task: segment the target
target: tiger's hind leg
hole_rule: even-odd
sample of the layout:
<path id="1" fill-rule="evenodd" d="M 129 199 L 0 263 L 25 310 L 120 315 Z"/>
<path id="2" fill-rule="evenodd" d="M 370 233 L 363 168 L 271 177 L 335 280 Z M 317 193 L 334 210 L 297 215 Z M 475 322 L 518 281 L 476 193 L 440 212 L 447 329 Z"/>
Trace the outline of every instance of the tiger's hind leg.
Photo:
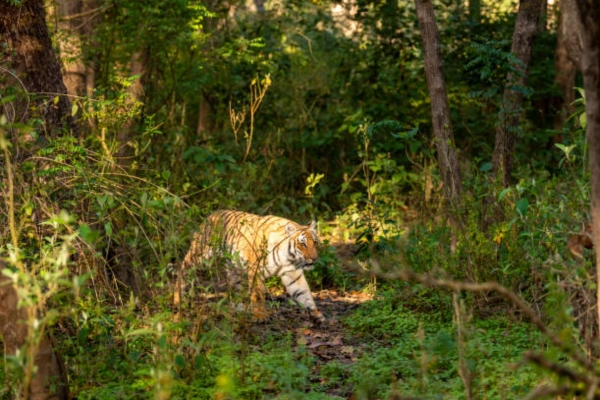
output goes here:
<path id="1" fill-rule="evenodd" d="M 248 268 L 248 272 L 250 299 L 253 316 L 257 321 L 263 321 L 268 320 L 269 314 L 266 308 L 266 297 L 265 299 L 266 288 L 264 280 L 259 271 L 258 265 L 250 265 Z"/>
<path id="2" fill-rule="evenodd" d="M 178 310 L 181 306 L 181 303 L 187 298 L 195 280 L 193 278 L 190 282 L 190 276 L 196 273 L 199 268 L 206 263 L 210 262 L 213 258 L 215 254 L 211 241 L 210 236 L 213 232 L 211 225 L 206 223 L 202 226 L 201 230 L 193 235 L 189 250 L 186 254 L 178 269 L 177 269 L 173 300 L 174 305 Z"/>

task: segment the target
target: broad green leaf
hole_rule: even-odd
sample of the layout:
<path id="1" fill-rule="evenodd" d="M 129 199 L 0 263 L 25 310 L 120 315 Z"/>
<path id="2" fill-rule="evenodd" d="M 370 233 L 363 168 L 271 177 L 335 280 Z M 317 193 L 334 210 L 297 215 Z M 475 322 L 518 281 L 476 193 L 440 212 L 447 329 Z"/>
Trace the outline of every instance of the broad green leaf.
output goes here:
<path id="1" fill-rule="evenodd" d="M 96 231 L 91 228 L 86 224 L 81 224 L 78 229 L 78 233 L 81 238 L 88 243 L 93 244 L 99 236 L 99 232 Z"/>
<path id="2" fill-rule="evenodd" d="M 525 216 L 528 209 L 529 203 L 527 199 L 528 198 L 522 198 L 518 200 L 516 204 L 516 208 L 520 215 L 523 217 Z"/>
<path id="3" fill-rule="evenodd" d="M 145 207 L 147 203 L 148 197 L 148 196 L 147 192 L 143 192 L 141 196 L 140 200 L 142 207 Z"/>
<path id="4" fill-rule="evenodd" d="M 112 231 L 112 226 L 110 222 L 107 222 L 105 225 L 105 231 L 107 236 L 109 237 L 112 235 L 113 229 Z"/>
<path id="5" fill-rule="evenodd" d="M 480 167 L 480 171 L 482 172 L 486 172 L 491 171 L 493 166 L 491 162 L 484 162 Z"/>
<path id="6" fill-rule="evenodd" d="M 498 197 L 498 201 L 501 201 L 506 195 L 512 191 L 512 188 L 507 188 L 503 190 L 502 191 Z"/>
<path id="7" fill-rule="evenodd" d="M 579 117 L 579 120 L 581 127 L 585 129 L 587 125 L 587 119 L 585 111 L 584 113 L 581 113 Z"/>

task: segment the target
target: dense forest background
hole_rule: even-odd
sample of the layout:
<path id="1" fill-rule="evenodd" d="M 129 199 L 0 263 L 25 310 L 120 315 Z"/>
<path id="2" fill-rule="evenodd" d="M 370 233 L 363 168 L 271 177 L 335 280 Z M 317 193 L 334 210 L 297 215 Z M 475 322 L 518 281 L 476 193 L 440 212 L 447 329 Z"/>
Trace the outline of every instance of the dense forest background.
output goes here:
<path id="1" fill-rule="evenodd" d="M 43 398 L 50 392 L 62 398 L 344 398 L 361 399 L 440 398 L 599 398 L 597 288 L 591 218 L 595 142 L 585 139 L 591 113 L 589 90 L 595 25 L 580 23 L 599 11 L 582 0 L 541 1 L 261 0 L 247 1 L 137 0 L 0 0 L 0 139 L 2 171 L 1 254 L 8 266 L 3 270 L 0 315 L 5 351 L 0 396 Z M 277 280 L 270 281 L 272 320 L 259 324 L 235 305 L 247 301 L 244 293 L 215 293 L 218 268 L 206 277 L 187 277 L 192 288 L 181 306 L 173 306 L 173 279 L 194 235 L 207 215 L 222 208 L 282 216 L 303 224 L 313 219 L 319 221 L 320 260 L 307 279 L 328 321 L 318 325 L 290 303 Z"/>

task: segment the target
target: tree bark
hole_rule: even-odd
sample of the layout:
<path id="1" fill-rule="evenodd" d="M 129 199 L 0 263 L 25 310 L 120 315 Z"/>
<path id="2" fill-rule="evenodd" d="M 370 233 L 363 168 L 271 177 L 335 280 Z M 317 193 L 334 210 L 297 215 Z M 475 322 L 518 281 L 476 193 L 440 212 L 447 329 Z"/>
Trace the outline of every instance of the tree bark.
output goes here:
<path id="1" fill-rule="evenodd" d="M 421 33 L 424 53 L 425 71 L 431 103 L 432 119 L 439 167 L 444 189 L 444 195 L 451 204 L 455 204 L 460 198 L 462 187 L 461 177 L 458 160 L 456 153 L 444 78 L 439 36 L 439 32 L 435 21 L 433 8 L 431 0 L 415 0 L 419 26 Z"/>
<path id="2" fill-rule="evenodd" d="M 81 52 L 82 44 L 82 39 L 78 27 L 82 22 L 72 16 L 82 13 L 83 2 L 80 0 L 59 0 L 58 3 L 59 29 L 63 32 L 64 38 L 59 42 L 61 59 L 63 60 L 63 81 L 66 87 L 67 92 L 71 95 L 80 96 L 86 94 L 86 69 Z"/>
<path id="3" fill-rule="evenodd" d="M 576 0 L 561 0 L 560 5 L 561 9 L 559 30 L 558 34 L 565 46 L 569 59 L 581 70 L 582 51 L 583 41 L 582 35 L 583 31 L 582 21 L 578 15 Z"/>
<path id="4" fill-rule="evenodd" d="M 53 341 L 48 333 L 43 333 L 35 355 L 34 362 L 37 371 L 27 388 L 23 387 L 20 397 L 32 400 L 63 399 L 69 399 L 69 390 L 66 369 L 62 360 L 53 347 Z M 22 351 L 29 333 L 27 308 L 18 307 L 19 298 L 17 292 L 7 277 L 0 275 L 0 335 L 3 341 L 5 355 L 15 355 L 18 349 Z M 7 266 L 0 262 L 0 271 Z"/>
<path id="5" fill-rule="evenodd" d="M 75 127 L 71 119 L 71 109 L 62 78 L 60 65 L 54 52 L 46 24 L 43 0 L 23 0 L 18 6 L 6 0 L 0 0 L 0 64 L 9 66 L 12 71 L 3 71 L 16 79 L 30 99 L 24 102 L 24 113 L 18 116 L 21 122 L 26 122 L 31 118 L 41 118 L 43 122 L 43 136 L 55 136 L 61 134 L 64 128 Z M 68 399 L 68 388 L 64 366 L 54 348 L 51 337 L 47 333 L 43 333 L 36 348 L 26 350 L 33 358 L 33 363 L 37 370 L 30 382 L 27 377 L 33 376 L 27 373 L 21 397 L 29 399 Z M 28 310 L 24 307 L 19 308 L 18 295 L 8 278 L 0 275 L 0 334 L 3 339 L 6 354 L 13 355 L 27 343 L 31 330 L 24 321 L 28 321 Z M 26 368 L 32 368 L 32 363 L 27 363 Z M 1 263 L 0 269 L 6 267 Z"/>
<path id="6" fill-rule="evenodd" d="M 589 159 L 591 175 L 591 209 L 594 245 L 596 250 L 596 278 L 600 284 L 600 40 L 600 3 L 593 0 L 576 0 L 578 19 L 583 27 L 581 31 L 582 47 L 581 69 L 584 83 L 587 122 L 586 133 L 589 149 Z M 597 285 L 597 302 L 600 297 L 600 285 Z M 600 308 L 598 303 L 597 310 L 600 330 Z"/>
<path id="7" fill-rule="evenodd" d="M 575 100 L 575 80 L 579 63 L 581 58 L 581 42 L 579 36 L 580 29 L 577 27 L 577 23 L 572 16 L 576 15 L 571 11 L 575 5 L 575 0 L 563 0 L 559 3 L 561 8 L 557 36 L 557 43 L 555 51 L 554 61 L 556 73 L 555 78 L 555 82 L 560 90 L 561 95 L 556 99 L 555 104 L 557 112 L 554 121 L 554 130 L 559 131 L 564 127 L 566 120 L 574 111 L 572 104 Z"/>
<path id="8" fill-rule="evenodd" d="M 57 0 L 57 13 L 59 17 L 58 26 L 63 38 L 58 44 L 63 67 L 63 80 L 69 95 L 82 96 L 93 95 L 95 71 L 89 60 L 89 53 L 94 46 L 92 45 L 94 28 L 104 8 L 99 7 L 96 0 Z"/>
<path id="9" fill-rule="evenodd" d="M 515 144 L 523 109 L 523 93 L 520 89 L 526 85 L 534 38 L 538 27 L 538 23 L 541 11 L 541 0 L 521 0 L 514 31 L 511 51 L 522 64 L 513 66 L 518 72 L 508 74 L 502 102 L 496 134 L 496 139 L 493 154 L 493 169 L 496 176 L 500 174 L 503 186 L 508 186 L 511 182 L 511 176 L 513 167 Z"/>
<path id="10" fill-rule="evenodd" d="M 66 95 L 66 89 L 62 79 L 60 64 L 53 50 L 51 41 L 46 24 L 43 0 L 31 0 L 23 1 L 17 6 L 6 0 L 0 0 L 0 60 L 7 62 L 21 81 L 32 100 L 32 107 L 26 110 L 25 120 L 32 117 L 40 117 L 44 122 L 43 128 L 46 136 L 56 136 L 60 129 L 69 127 L 73 128 L 70 103 Z"/>

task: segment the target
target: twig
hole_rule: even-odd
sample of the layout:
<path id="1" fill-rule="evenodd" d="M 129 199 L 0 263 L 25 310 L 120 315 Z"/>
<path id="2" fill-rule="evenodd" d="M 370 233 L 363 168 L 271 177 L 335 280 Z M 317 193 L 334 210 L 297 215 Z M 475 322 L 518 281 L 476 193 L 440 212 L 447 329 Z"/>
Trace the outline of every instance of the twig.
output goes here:
<path id="1" fill-rule="evenodd" d="M 12 76 L 19 84 L 22 88 L 26 95 L 27 103 L 25 109 L 26 110 L 23 115 L 22 114 L 21 120 L 23 120 L 29 109 L 30 105 L 30 101 L 27 89 L 25 85 L 19 77 L 6 68 L 0 67 L 0 71 L 4 72 Z"/>
<path id="2" fill-rule="evenodd" d="M 18 253 L 19 249 L 18 242 L 18 233 L 16 228 L 15 213 L 14 186 L 14 179 L 12 165 L 10 158 L 10 154 L 8 150 L 8 142 L 2 131 L 0 131 L 0 146 L 3 152 L 7 176 L 8 190 L 8 208 L 9 206 L 8 214 L 9 226 L 14 254 L 14 258 L 10 261 L 16 265 L 22 273 L 24 271 L 23 266 L 20 261 L 20 258 Z"/>
<path id="3" fill-rule="evenodd" d="M 84 17 L 105 11 L 113 6 L 115 4 L 110 4 L 108 5 L 104 5 L 97 8 L 79 13 L 61 17 L 60 18 L 61 21 L 68 21 Z"/>
<path id="4" fill-rule="evenodd" d="M 568 385 L 557 386 L 549 385 L 543 385 L 538 387 L 528 394 L 523 400 L 532 400 L 542 398 L 557 398 L 557 396 L 563 395 L 567 394 L 571 392 L 571 387 Z"/>
<path id="5" fill-rule="evenodd" d="M 554 362 L 545 357 L 544 355 L 533 351 L 529 351 L 524 354 L 524 358 L 538 365 L 543 368 L 552 372 L 559 376 L 566 377 L 572 381 L 585 383 L 587 385 L 593 385 L 593 380 L 590 376 L 582 375 L 563 365 Z"/>

